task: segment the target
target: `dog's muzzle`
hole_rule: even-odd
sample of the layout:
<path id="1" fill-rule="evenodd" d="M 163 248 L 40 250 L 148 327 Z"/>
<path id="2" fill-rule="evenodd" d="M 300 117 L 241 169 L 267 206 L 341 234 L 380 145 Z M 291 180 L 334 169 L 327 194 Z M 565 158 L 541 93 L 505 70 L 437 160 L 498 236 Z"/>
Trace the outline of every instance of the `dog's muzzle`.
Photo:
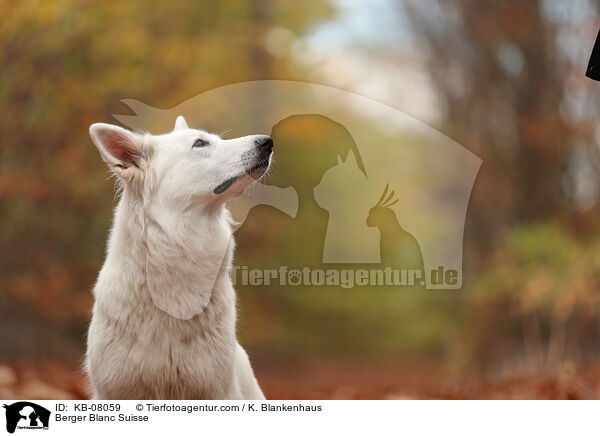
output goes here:
<path id="1" fill-rule="evenodd" d="M 242 154 L 241 158 L 245 168 L 245 174 L 248 175 L 257 180 L 266 172 L 270 164 L 270 160 L 274 143 L 271 137 L 264 135 L 259 135 L 254 142 L 257 148 L 246 152 Z M 212 192 L 216 194 L 222 194 L 233 185 L 234 182 L 244 176 L 244 174 L 240 174 L 229 179 L 217 186 Z"/>

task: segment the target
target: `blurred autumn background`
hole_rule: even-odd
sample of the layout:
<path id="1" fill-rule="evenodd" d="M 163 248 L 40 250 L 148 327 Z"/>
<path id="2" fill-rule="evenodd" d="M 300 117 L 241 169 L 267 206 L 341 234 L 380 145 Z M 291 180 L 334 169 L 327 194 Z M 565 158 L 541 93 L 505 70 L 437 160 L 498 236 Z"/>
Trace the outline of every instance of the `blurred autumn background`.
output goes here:
<path id="1" fill-rule="evenodd" d="M 447 135 L 484 160 L 469 203 L 464 240 L 463 287 L 460 291 L 387 290 L 385 303 L 377 304 L 378 294 L 323 291 L 318 298 L 303 298 L 300 290 L 240 289 L 240 342 L 247 348 L 267 398 L 598 398 L 600 391 L 600 86 L 583 75 L 600 24 L 597 0 L 528 0 L 517 2 L 494 0 L 255 1 L 101 2 L 64 0 L 0 2 L 0 380 L 0 398 L 85 398 L 85 382 L 80 370 L 95 278 L 102 264 L 115 196 L 113 183 L 88 136 L 88 125 L 100 121 L 116 123 L 110 113 L 128 113 L 121 98 L 132 98 L 166 109 L 209 89 L 241 81 L 268 79 L 300 80 L 337 87 L 387 103 Z M 252 232 L 240 232 L 240 258 L 253 258 Z"/>

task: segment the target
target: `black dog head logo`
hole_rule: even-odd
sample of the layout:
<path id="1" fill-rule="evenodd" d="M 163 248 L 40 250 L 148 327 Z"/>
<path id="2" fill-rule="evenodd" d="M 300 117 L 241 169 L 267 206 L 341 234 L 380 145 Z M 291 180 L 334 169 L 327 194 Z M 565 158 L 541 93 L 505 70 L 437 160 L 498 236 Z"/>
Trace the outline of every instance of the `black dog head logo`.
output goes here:
<path id="1" fill-rule="evenodd" d="M 20 402 L 17 402 L 10 405 L 2 405 L 6 410 L 6 428 L 9 433 L 13 433 L 17 427 L 38 428 L 48 428 L 50 415 L 50 411 L 34 403 L 24 401 Z"/>

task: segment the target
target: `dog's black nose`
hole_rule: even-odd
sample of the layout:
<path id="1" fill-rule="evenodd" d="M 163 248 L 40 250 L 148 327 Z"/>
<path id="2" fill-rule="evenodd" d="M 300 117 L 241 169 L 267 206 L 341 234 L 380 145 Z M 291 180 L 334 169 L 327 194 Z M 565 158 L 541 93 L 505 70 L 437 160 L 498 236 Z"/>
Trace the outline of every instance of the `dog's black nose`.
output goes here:
<path id="1" fill-rule="evenodd" d="M 254 141 L 256 145 L 260 148 L 269 149 L 269 150 L 273 148 L 273 141 L 271 137 L 264 135 L 260 136 Z"/>

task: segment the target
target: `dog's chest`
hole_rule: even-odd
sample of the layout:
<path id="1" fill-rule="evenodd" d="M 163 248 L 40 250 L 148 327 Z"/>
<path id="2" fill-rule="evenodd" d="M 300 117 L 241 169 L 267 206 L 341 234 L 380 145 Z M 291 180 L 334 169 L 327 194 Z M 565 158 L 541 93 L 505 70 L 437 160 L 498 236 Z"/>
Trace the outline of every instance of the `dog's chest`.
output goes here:
<path id="1" fill-rule="evenodd" d="M 91 377 L 107 398 L 163 398 L 167 399 L 204 398 L 220 398 L 227 393 L 233 370 L 232 364 L 235 345 L 235 322 L 232 313 L 215 313 L 216 307 L 207 306 L 207 312 L 190 320 L 176 319 L 153 307 L 138 306 L 134 309 L 117 317 L 108 316 L 99 305 L 91 325 L 89 338 L 93 352 L 89 357 Z"/>

